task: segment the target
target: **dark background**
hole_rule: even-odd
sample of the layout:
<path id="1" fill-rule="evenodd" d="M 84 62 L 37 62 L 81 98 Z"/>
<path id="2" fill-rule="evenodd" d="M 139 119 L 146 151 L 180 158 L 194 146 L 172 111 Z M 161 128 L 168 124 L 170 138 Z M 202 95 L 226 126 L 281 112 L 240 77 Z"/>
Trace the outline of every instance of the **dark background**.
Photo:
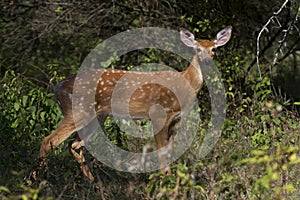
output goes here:
<path id="1" fill-rule="evenodd" d="M 214 198 L 223 199 L 278 199 L 299 197 L 299 122 L 298 109 L 300 98 L 299 84 L 300 80 L 299 66 L 300 60 L 300 28 L 299 5 L 295 0 L 285 1 L 266 0 L 262 1 L 217 0 L 181 1 L 164 0 L 160 1 L 141 1 L 137 0 L 121 1 L 29 1 L 0 1 L 0 138 L 0 197 L 19 198 L 21 194 L 31 197 L 62 199 L 100 199 L 143 199 L 178 199 L 210 199 Z M 184 28 L 193 32 L 198 39 L 213 38 L 218 31 L 228 25 L 233 25 L 233 34 L 230 42 L 218 50 L 215 62 L 221 72 L 226 91 L 227 105 L 227 116 L 223 128 L 222 136 L 213 151 L 204 159 L 195 163 L 193 152 L 188 152 L 172 166 L 175 172 L 172 176 L 161 178 L 156 174 L 128 174 L 115 171 L 90 158 L 90 163 L 98 179 L 97 183 L 91 184 L 83 177 L 77 164 L 67 150 L 67 142 L 54 151 L 44 175 L 31 187 L 26 186 L 26 179 L 31 171 L 37 168 L 37 157 L 39 146 L 43 138 L 55 129 L 62 116 L 54 97 L 53 88 L 62 79 L 78 70 L 82 61 L 94 47 L 102 41 L 118 33 L 131 29 L 145 27 L 162 27 L 177 30 Z M 135 65 L 148 62 L 164 63 L 180 71 L 184 70 L 188 64 L 165 52 L 153 49 L 146 49 L 132 52 L 113 63 L 111 67 L 129 70 Z M 109 119 L 106 123 L 106 129 L 112 140 L 116 140 L 125 149 L 137 149 L 138 142 L 130 139 L 119 132 L 114 119 Z M 205 86 L 199 95 L 200 114 L 202 118 L 199 140 L 209 126 L 210 100 L 208 91 Z"/>

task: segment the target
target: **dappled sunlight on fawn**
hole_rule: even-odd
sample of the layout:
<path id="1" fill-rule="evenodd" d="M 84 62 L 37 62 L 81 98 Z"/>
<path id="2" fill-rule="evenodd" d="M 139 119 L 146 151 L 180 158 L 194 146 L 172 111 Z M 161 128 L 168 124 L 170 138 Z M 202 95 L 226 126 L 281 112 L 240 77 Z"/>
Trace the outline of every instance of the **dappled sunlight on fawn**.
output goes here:
<path id="1" fill-rule="evenodd" d="M 136 88 L 129 98 L 128 106 L 130 117 L 138 119 L 150 119 L 155 133 L 154 137 L 157 149 L 165 151 L 158 151 L 161 174 L 171 174 L 170 163 L 170 155 L 173 150 L 164 148 L 172 143 L 172 134 L 169 133 L 178 121 L 182 120 L 182 116 L 190 109 L 197 97 L 196 95 L 202 87 L 204 78 L 201 69 L 200 62 L 207 58 L 212 59 L 215 49 L 220 46 L 224 45 L 230 40 L 232 27 L 228 26 L 219 32 L 213 40 L 206 40 L 196 41 L 193 34 L 186 30 L 181 30 L 180 35 L 181 41 L 186 45 L 194 49 L 195 54 L 188 68 L 182 72 L 166 71 L 160 71 L 144 72 L 117 70 L 101 69 L 93 69 L 80 72 L 81 76 L 72 75 L 59 83 L 55 89 L 55 93 L 63 113 L 64 117 L 57 129 L 43 140 L 39 153 L 40 167 L 45 166 L 46 158 L 50 152 L 69 137 L 75 132 L 84 127 L 97 116 L 101 116 L 102 123 L 108 115 L 112 114 L 113 111 L 120 114 L 125 113 L 122 106 L 113 108 L 111 102 L 115 86 L 122 77 L 126 75 L 127 82 L 124 82 L 124 88 L 121 92 L 125 95 L 127 89 L 134 87 Z M 80 165 L 82 172 L 90 181 L 94 181 L 94 176 L 86 163 L 81 147 L 85 145 L 84 140 L 76 135 L 74 140 L 70 144 L 70 150 L 76 160 Z M 88 90 L 84 88 L 90 84 L 95 84 L 95 95 L 93 95 L 93 104 L 89 105 L 97 115 L 90 115 L 84 104 Z M 150 83 L 153 78 L 166 80 L 169 85 L 174 85 L 175 90 L 181 94 L 183 100 L 179 103 L 176 96 L 173 91 L 166 87 L 158 84 Z M 163 123 L 161 117 L 155 112 L 157 108 L 153 105 L 160 105 L 164 108 Z M 76 95 L 78 104 L 75 113 L 73 108 L 75 95 Z M 182 78 L 190 85 L 188 87 L 180 84 Z M 82 78 L 77 80 L 76 77 L 90 77 L 91 83 Z M 76 81 L 79 89 L 75 93 L 73 90 Z M 142 84 L 138 83 L 142 80 Z M 78 154 L 77 149 L 80 149 Z"/>

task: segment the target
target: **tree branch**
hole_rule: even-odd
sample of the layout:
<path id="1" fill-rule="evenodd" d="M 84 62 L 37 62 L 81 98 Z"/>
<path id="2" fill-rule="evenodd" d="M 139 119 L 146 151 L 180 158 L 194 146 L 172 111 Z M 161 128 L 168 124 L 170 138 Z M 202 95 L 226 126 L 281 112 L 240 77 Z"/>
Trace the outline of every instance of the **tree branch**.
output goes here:
<path id="1" fill-rule="evenodd" d="M 255 63 L 257 64 L 259 72 L 260 78 L 261 79 L 262 79 L 261 75 L 260 66 L 259 60 L 264 53 L 272 46 L 272 44 L 281 33 L 284 29 L 284 28 L 287 24 L 287 22 L 286 22 L 283 27 L 279 22 L 277 18 L 277 17 L 282 11 L 286 6 L 289 2 L 290 5 L 290 1 L 288 0 L 286 0 L 279 9 L 279 10 L 273 13 L 273 14 L 264 25 L 260 31 L 257 37 L 257 46 L 256 57 L 251 63 L 248 69 L 248 71 L 252 68 Z M 264 48 L 261 52 L 260 50 L 260 39 L 264 31 L 269 32 L 268 27 L 271 22 L 272 22 L 276 21 L 280 28 L 277 32 L 271 39 L 268 44 Z"/>

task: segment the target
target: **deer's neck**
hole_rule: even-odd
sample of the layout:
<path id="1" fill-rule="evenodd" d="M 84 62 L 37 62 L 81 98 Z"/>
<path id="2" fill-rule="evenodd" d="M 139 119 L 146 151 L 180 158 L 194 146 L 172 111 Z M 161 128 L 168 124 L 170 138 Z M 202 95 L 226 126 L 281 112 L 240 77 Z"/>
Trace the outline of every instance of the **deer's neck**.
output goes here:
<path id="1" fill-rule="evenodd" d="M 203 77 L 199 62 L 198 61 L 196 57 L 194 57 L 190 65 L 186 70 L 182 72 L 183 76 L 189 81 L 191 86 L 195 90 L 196 94 L 202 87 L 203 83 Z"/>

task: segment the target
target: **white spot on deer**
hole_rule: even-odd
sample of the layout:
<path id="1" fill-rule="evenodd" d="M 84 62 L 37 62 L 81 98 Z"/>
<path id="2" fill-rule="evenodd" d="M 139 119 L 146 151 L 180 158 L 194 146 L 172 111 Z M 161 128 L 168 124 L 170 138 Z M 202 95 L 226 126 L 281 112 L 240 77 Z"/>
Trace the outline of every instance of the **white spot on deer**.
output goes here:
<path id="1" fill-rule="evenodd" d="M 177 105 L 177 101 L 173 101 L 173 107 Z"/>
<path id="2" fill-rule="evenodd" d="M 109 97 L 107 97 L 103 100 L 106 101 L 107 101 L 111 99 L 110 95 Z"/>
<path id="3" fill-rule="evenodd" d="M 141 99 L 142 99 L 146 96 L 144 92 L 138 97 Z"/>
<path id="4" fill-rule="evenodd" d="M 110 81 L 107 81 L 107 84 L 110 85 L 114 85 L 114 82 Z"/>
<path id="5" fill-rule="evenodd" d="M 92 105 L 90 106 L 89 107 L 90 110 L 94 110 L 94 105 Z"/>

